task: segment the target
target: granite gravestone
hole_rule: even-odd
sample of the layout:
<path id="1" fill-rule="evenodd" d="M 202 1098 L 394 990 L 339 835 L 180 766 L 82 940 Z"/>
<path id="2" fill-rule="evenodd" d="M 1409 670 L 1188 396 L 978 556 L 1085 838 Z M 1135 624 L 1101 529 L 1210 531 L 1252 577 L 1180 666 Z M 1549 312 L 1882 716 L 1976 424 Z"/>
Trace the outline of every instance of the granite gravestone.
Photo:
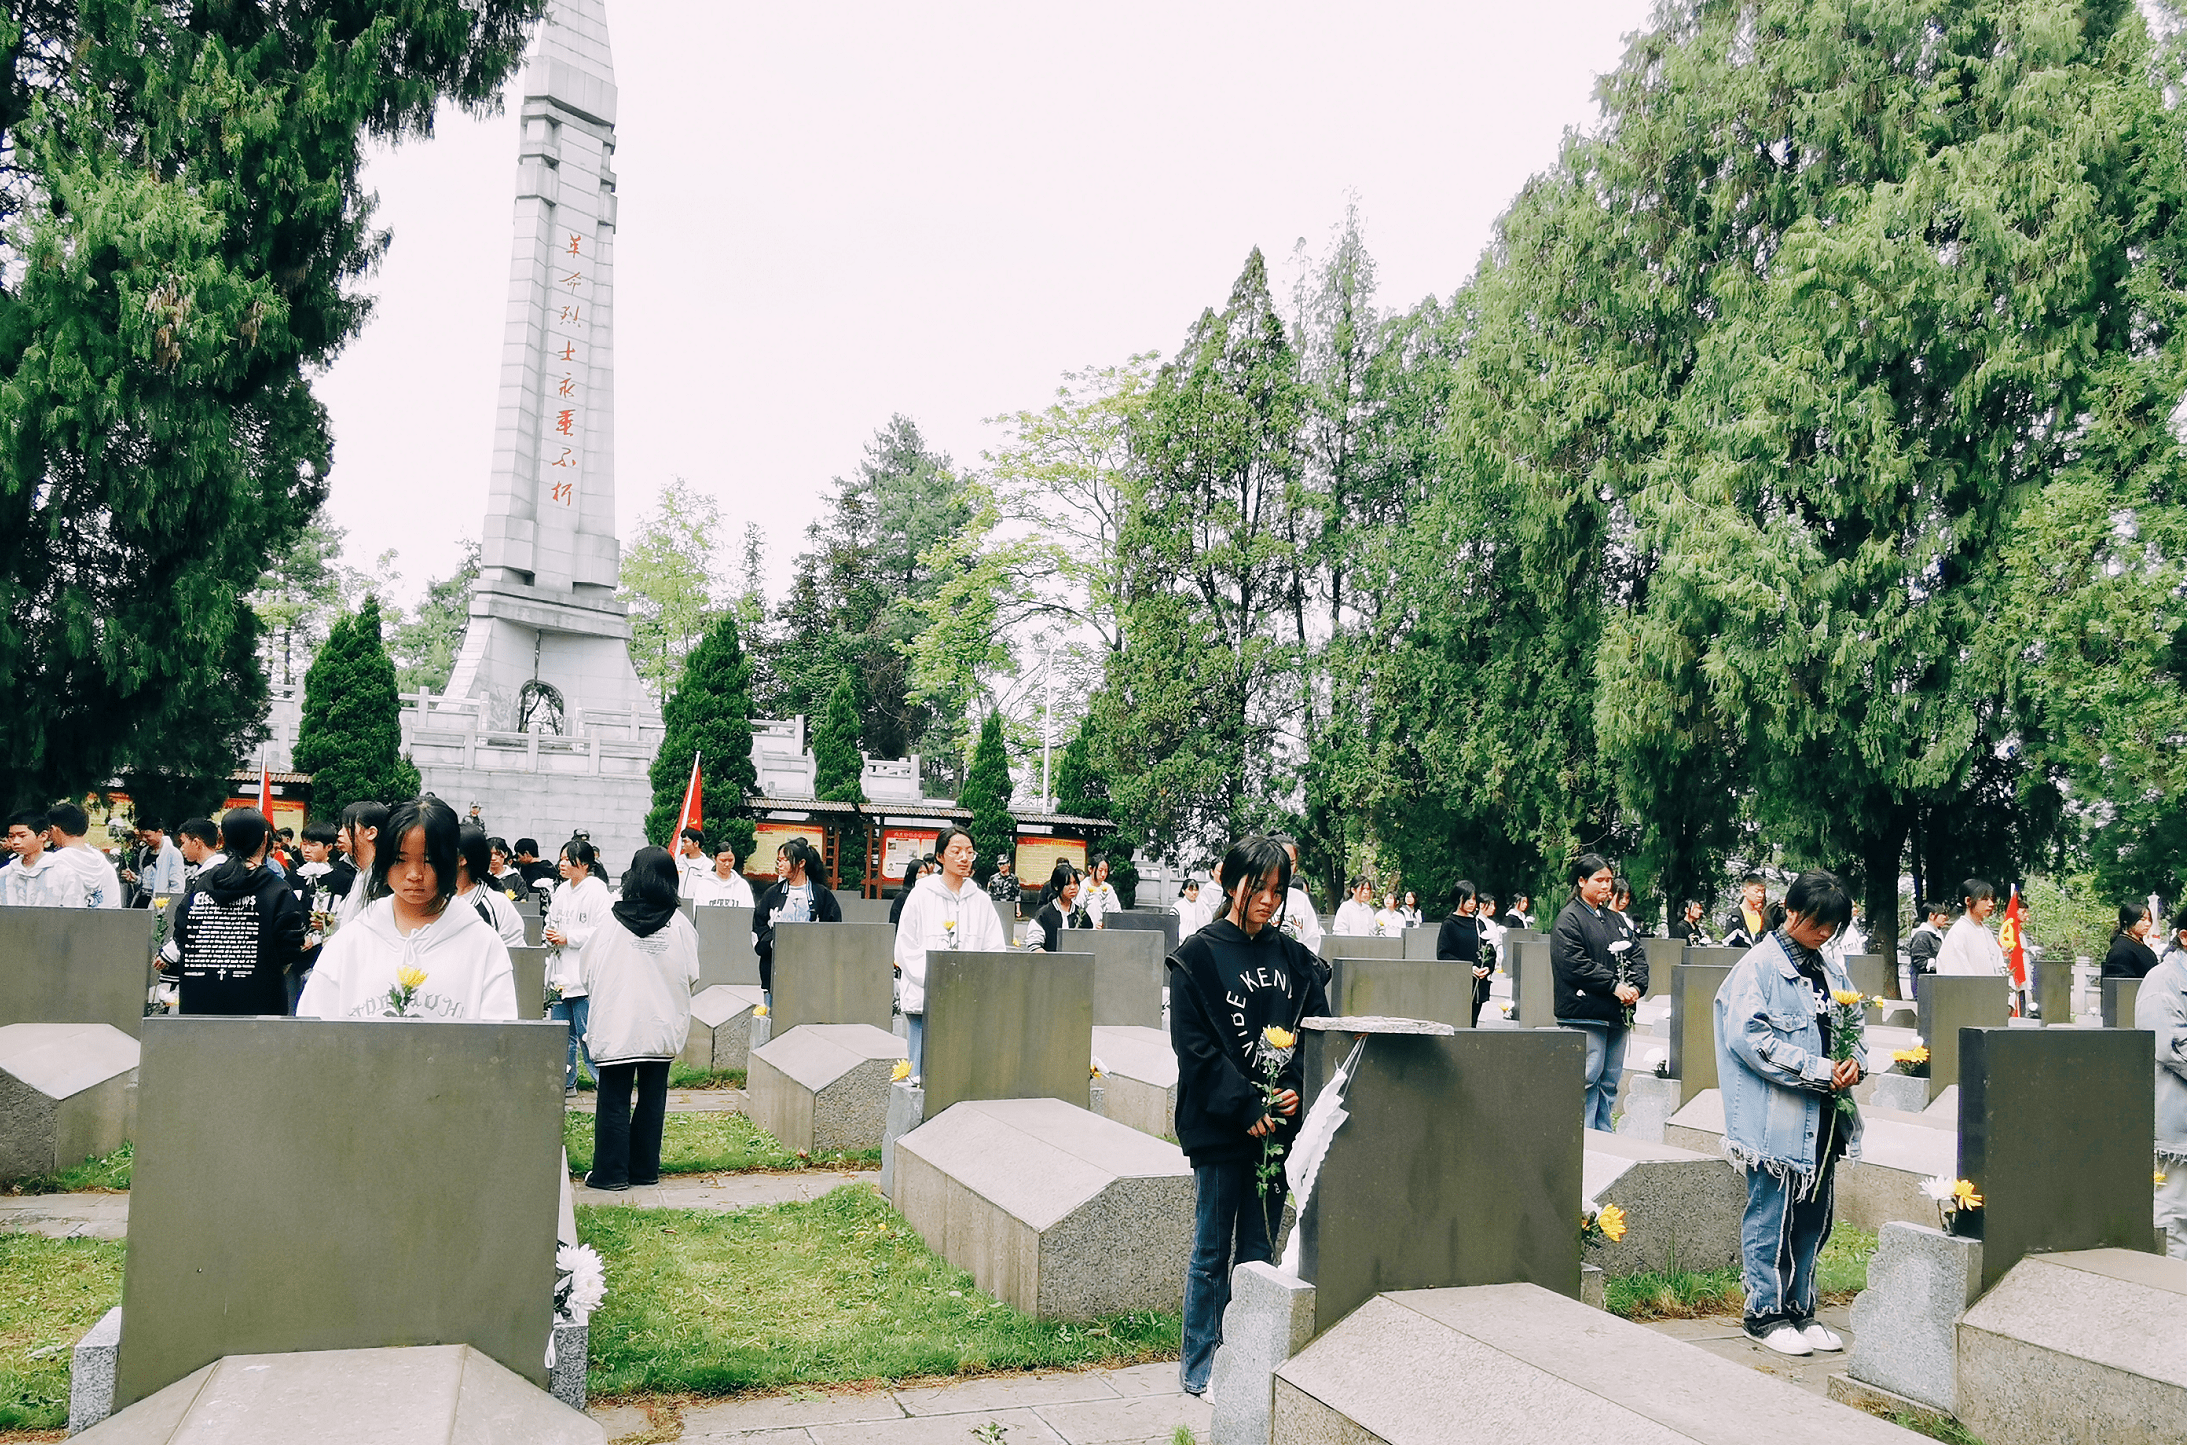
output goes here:
<path id="1" fill-rule="evenodd" d="M 2068 1026 L 2073 1022 L 2072 1013 L 2073 976 L 2070 960 L 2062 956 L 2053 960 L 2046 960 L 2034 965 L 2036 1002 L 2043 1024 L 2050 1027 Z"/>
<path id="2" fill-rule="evenodd" d="M 753 908 L 712 904 L 694 911 L 692 922 L 697 933 L 701 988 L 722 984 L 757 986 L 759 981 L 758 960 L 752 940 Z"/>
<path id="3" fill-rule="evenodd" d="M 2010 1014 L 2005 981 L 1999 976 L 1923 974 L 1917 982 L 1919 1036 L 1931 1052 L 1927 1091 L 1932 1102 L 1945 1087 L 1960 1082 L 1960 1042 L 1962 1029 L 2004 1028 Z"/>
<path id="4" fill-rule="evenodd" d="M 801 1024 L 865 1024 L 885 1030 L 889 1029 L 893 1007 L 893 952 L 896 930 L 886 923 L 785 923 L 775 926 L 770 1036 L 778 1038 Z"/>
<path id="5" fill-rule="evenodd" d="M 545 981 L 546 962 L 550 949 L 526 946 L 509 948 L 519 1019 L 540 1019 L 546 1016 Z"/>
<path id="6" fill-rule="evenodd" d="M 1895 971 L 1880 954 L 1847 954 L 1842 961 L 1855 990 L 1868 997 L 1885 995 Z"/>
<path id="7" fill-rule="evenodd" d="M 1676 966 L 1671 983 L 1670 1061 L 1671 1074 L 1679 1080 L 1681 1107 L 1702 1091 L 1719 1087 L 1715 1046 L 1715 997 L 1732 970 L 1729 964 L 1688 962 Z M 1688 949 L 1687 955 L 1730 952 L 1742 957 L 1745 951 Z"/>
<path id="8" fill-rule="evenodd" d="M 1418 926 L 1405 929 L 1402 935 L 1403 957 L 1410 959 L 1434 959 L 1442 919 L 1431 917 Z"/>
<path id="9" fill-rule="evenodd" d="M 1513 950 L 1515 956 L 1508 966 L 1512 970 L 1514 1019 L 1522 1028 L 1549 1028 L 1555 1026 L 1555 984 L 1550 942 L 1545 938 L 1530 938 L 1519 943 Z"/>
<path id="10" fill-rule="evenodd" d="M 890 923 L 889 911 L 893 902 L 891 898 L 874 899 L 846 896 L 839 892 L 837 899 L 842 915 L 841 921 L 847 923 Z"/>
<path id="11" fill-rule="evenodd" d="M 1147 930 L 1100 930 L 1071 930 L 1065 951 L 1091 954 L 1093 961 L 1093 1024 L 1097 1027 L 1161 1027 L 1165 967 L 1160 935 Z"/>
<path id="12" fill-rule="evenodd" d="M 2141 979 L 2103 978 L 2100 982 L 2100 1004 L 2102 1026 L 2107 1029 L 2135 1029 L 2135 1016 Z"/>
<path id="13" fill-rule="evenodd" d="M 1398 958 L 1363 958 L 1340 956 L 1333 960 L 1327 991 L 1332 1011 L 1341 1016 L 1380 1016 L 1428 1020 L 1463 1028 L 1470 1027 L 1473 978 L 1470 967 L 1462 963 Z"/>
<path id="14" fill-rule="evenodd" d="M 1322 1331 L 1383 1291 L 1526 1281 L 1577 1299 L 1581 1261 L 1577 1215 L 1582 1186 L 1583 1041 L 1572 1032 L 1461 1030 L 1453 1034 L 1371 1034 L 1343 1099 L 1349 1117 L 1333 1135 L 1299 1223 L 1301 1277 L 1314 1284 L 1316 1329 Z M 1342 1020 L 1309 1021 L 1302 1033 L 1308 1099 L 1314 1098 L 1354 1046 Z"/>
<path id="15" fill-rule="evenodd" d="M 526 946 L 537 947 L 544 943 L 544 919 L 536 909 L 523 915 Z"/>
<path id="16" fill-rule="evenodd" d="M 1085 1108 L 1088 1100 L 1095 961 L 1085 954 L 947 951 L 928 953 L 924 1059 L 925 1117 L 932 1120 L 958 1101 L 1048 1097 Z"/>
<path id="17" fill-rule="evenodd" d="M 565 1027 L 548 1022 L 355 1021 L 177 1017 L 146 1020 L 115 1408 L 119 1409 L 227 1355 L 417 1344 L 470 1344 L 531 1383 L 545 1387 L 560 1192 Z"/>
<path id="18" fill-rule="evenodd" d="M 0 1024 L 0 1181 L 50 1173 L 116 1150 L 133 1135 L 138 1041 L 107 1024 L 56 1023 Z"/>
<path id="19" fill-rule="evenodd" d="M 1715 946 L 1711 947 L 1689 947 L 1684 952 L 1683 962 L 1689 965 L 1701 965 L 1728 968 L 1736 964 L 1749 950 L 1745 948 Z"/>
<path id="20" fill-rule="evenodd" d="M 1103 916 L 1102 929 L 1130 929 L 1156 932 L 1162 935 L 1164 956 L 1174 953 L 1180 940 L 1180 922 L 1175 912 L 1133 908 L 1113 911 Z"/>
<path id="21" fill-rule="evenodd" d="M 1667 995 L 1671 987 L 1673 969 L 1685 961 L 1686 947 L 1681 939 L 1651 937 L 1640 940 L 1648 970 L 1650 995 Z"/>
<path id="22" fill-rule="evenodd" d="M 1986 1291 L 2026 1254 L 2096 1248 L 2152 1249 L 2151 1142 L 2154 1137 L 2154 1034 L 2138 1031 L 1992 1028 L 1966 1028 L 1959 1033 L 1959 1175 L 1973 1182 L 1985 1203 L 1963 1215 L 1962 1233 L 1982 1239 L 1982 1287 Z"/>
<path id="23" fill-rule="evenodd" d="M 108 1024 L 135 1038 L 140 1034 L 151 976 L 155 915 L 151 909 L 0 908 L 0 1025 L 19 1023 Z"/>
<path id="24" fill-rule="evenodd" d="M 1402 959 L 1405 955 L 1405 939 L 1397 936 L 1380 937 L 1349 935 L 1325 934 L 1319 948 L 1319 954 L 1326 961 L 1333 961 L 1339 958 Z"/>

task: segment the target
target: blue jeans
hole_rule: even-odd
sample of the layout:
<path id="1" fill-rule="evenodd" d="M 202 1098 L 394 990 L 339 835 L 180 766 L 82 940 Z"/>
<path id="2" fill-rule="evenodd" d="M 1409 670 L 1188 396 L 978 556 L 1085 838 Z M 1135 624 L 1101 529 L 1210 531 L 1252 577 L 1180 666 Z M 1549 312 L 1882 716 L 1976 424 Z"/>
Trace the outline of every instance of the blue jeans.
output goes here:
<path id="1" fill-rule="evenodd" d="M 1180 1374 L 1183 1390 L 1198 1395 L 1208 1387 L 1216 1347 L 1221 1343 L 1222 1316 L 1231 1297 L 1231 1273 L 1236 1264 L 1271 1259 L 1270 1223 L 1279 1220 L 1285 1186 L 1277 1180 L 1266 1202 L 1255 1185 L 1253 1160 L 1195 1166 L 1196 1204 L 1195 1238 L 1185 1284 Z"/>
<path id="2" fill-rule="evenodd" d="M 907 1053 L 911 1068 L 911 1078 L 923 1079 L 924 1012 L 904 1015 L 907 1026 Z"/>
<path id="3" fill-rule="evenodd" d="M 1559 1021 L 1559 1026 L 1582 1033 L 1586 1044 L 1585 1078 L 1586 1084 L 1583 1108 L 1583 1128 L 1607 1132 L 1613 1130 L 1613 1114 L 1631 1032 L 1621 1025 L 1613 1026 L 1597 1022 Z"/>
<path id="4" fill-rule="evenodd" d="M 1759 1167 L 1748 1171 L 1749 1200 L 1742 1221 L 1742 1280 L 1746 1295 L 1744 1315 L 1747 1330 L 1758 1336 L 1785 1322 L 1801 1328 L 1813 1321 L 1816 1301 L 1815 1260 L 1833 1225 L 1835 1161 L 1825 1165 L 1815 1189 L 1800 1195 L 1801 1184 L 1783 1182 Z"/>
<path id="5" fill-rule="evenodd" d="M 556 1001 L 549 1008 L 549 1019 L 565 1020 L 570 1024 L 565 1081 L 565 1091 L 575 1089 L 577 1082 L 577 1061 L 581 1052 L 587 1069 L 597 1081 L 599 1071 L 593 1064 L 582 1038 L 589 1020 L 589 996 L 579 996 Z"/>

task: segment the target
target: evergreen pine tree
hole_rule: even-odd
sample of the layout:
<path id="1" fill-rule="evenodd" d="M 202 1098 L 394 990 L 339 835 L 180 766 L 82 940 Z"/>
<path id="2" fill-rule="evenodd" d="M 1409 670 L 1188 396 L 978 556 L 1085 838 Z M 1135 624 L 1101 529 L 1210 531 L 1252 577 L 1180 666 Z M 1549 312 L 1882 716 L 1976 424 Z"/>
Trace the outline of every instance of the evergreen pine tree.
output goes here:
<path id="1" fill-rule="evenodd" d="M 645 838 L 669 847 L 678 825 L 694 752 L 701 757 L 703 827 L 710 846 L 729 836 L 737 842 L 739 859 L 747 858 L 753 835 L 748 821 L 739 817 L 758 784 L 751 742 L 752 673 L 734 616 L 725 612 L 716 618 L 683 663 L 680 679 L 663 710 L 664 736 L 649 775 L 655 799 L 645 822 Z"/>
<path id="2" fill-rule="evenodd" d="M 994 870 L 994 858 L 999 854 L 1015 855 L 1017 823 L 1008 809 L 1011 783 L 999 712 L 990 712 L 981 729 L 958 803 L 971 812 L 970 829 L 975 850 L 974 876 L 983 883 Z"/>
<path id="3" fill-rule="evenodd" d="M 1065 815 L 1106 820 L 1110 816 L 1107 785 L 1097 770 L 1094 755 L 1094 718 L 1090 713 L 1082 718 L 1077 732 L 1065 748 L 1057 765 L 1054 783 L 1056 811 Z"/>
<path id="4" fill-rule="evenodd" d="M 862 783 L 864 759 L 859 747 L 859 716 L 856 688 L 848 671 L 840 675 L 828 699 L 826 712 L 812 739 L 816 768 L 816 795 L 820 800 L 865 804 Z M 855 818 L 840 832 L 844 845 L 838 848 L 837 873 L 839 882 L 845 890 L 861 887 L 864 881 L 863 819 Z"/>
<path id="5" fill-rule="evenodd" d="M 369 595 L 357 614 L 338 619 L 306 675 L 304 704 L 294 756 L 297 769 L 313 774 L 313 816 L 331 820 L 351 802 L 366 800 L 391 803 L 417 796 L 421 786 L 418 770 L 401 752 L 400 707 L 393 664 L 382 643 L 379 603 Z"/>

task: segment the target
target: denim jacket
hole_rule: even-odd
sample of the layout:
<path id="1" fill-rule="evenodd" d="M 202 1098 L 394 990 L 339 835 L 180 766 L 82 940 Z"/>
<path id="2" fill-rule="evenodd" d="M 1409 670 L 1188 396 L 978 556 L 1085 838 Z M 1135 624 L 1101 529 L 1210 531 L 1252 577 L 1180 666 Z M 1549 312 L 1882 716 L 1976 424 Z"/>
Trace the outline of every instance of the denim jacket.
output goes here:
<path id="1" fill-rule="evenodd" d="M 1751 949 L 1731 971 L 1715 997 L 1715 1049 L 1724 1110 L 1726 1155 L 1743 1169 L 1759 1168 L 1795 1184 L 1806 1185 L 1816 1176 L 1824 1109 L 1831 1107 L 1833 1061 L 1824 1053 L 1813 988 L 1801 977 L 1780 935 L 1772 933 Z M 1825 958 L 1822 966 L 1832 991 L 1853 989 L 1841 963 Z M 1847 1138 L 1847 1160 L 1858 1160 L 1862 1128 L 1856 1113 Z M 1866 1072 L 1865 1049 L 1856 1046 L 1853 1056 Z"/>
<path id="2" fill-rule="evenodd" d="M 2187 955 L 2171 951 L 2141 982 L 2135 1008 L 2135 1027 L 2153 1032 L 2155 1040 L 2156 1153 L 2167 1166 L 2187 1167 Z"/>

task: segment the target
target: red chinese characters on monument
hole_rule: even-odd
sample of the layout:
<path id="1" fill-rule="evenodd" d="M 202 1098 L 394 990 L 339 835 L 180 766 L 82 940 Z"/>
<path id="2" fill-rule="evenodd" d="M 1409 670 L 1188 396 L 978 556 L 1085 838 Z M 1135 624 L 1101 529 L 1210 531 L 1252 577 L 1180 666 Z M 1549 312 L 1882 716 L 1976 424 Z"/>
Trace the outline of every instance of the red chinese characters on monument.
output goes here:
<path id="1" fill-rule="evenodd" d="M 586 363 L 583 353 L 589 340 L 583 291 L 588 281 L 590 243 L 583 232 L 569 231 L 556 250 L 558 265 L 546 275 L 549 286 L 562 292 L 560 299 L 550 297 L 545 308 L 549 339 L 545 351 L 551 367 L 542 377 L 542 385 L 551 389 L 551 404 L 542 407 L 543 431 L 541 457 L 549 471 L 549 502 L 574 510 L 582 469 L 583 419 L 578 380 Z"/>

